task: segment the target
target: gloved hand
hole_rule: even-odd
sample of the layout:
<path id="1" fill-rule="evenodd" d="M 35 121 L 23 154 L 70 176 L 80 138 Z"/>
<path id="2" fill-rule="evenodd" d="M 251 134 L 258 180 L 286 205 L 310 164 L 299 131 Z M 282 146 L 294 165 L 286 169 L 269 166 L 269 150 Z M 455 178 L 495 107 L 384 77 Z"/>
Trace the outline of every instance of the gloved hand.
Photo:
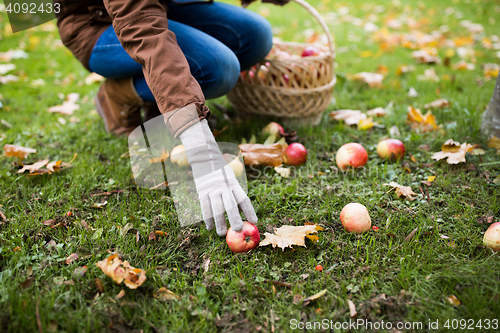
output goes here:
<path id="1" fill-rule="evenodd" d="M 185 149 L 188 161 L 191 166 L 194 179 L 200 202 L 203 218 L 205 222 L 207 230 L 213 230 L 215 221 L 216 232 L 221 236 L 225 235 L 227 231 L 227 227 L 224 212 L 227 212 L 228 217 L 231 227 L 239 232 L 243 227 L 243 223 L 239 211 L 240 207 L 249 223 L 256 224 L 258 220 L 250 200 L 239 184 L 232 169 L 225 160 L 208 126 L 208 122 L 204 119 L 199 122 L 191 126 L 182 132 L 179 136 Z"/>
<path id="2" fill-rule="evenodd" d="M 273 4 L 282 6 L 288 3 L 291 0 L 262 0 L 263 3 L 273 3 Z M 250 4 L 257 0 L 242 0 L 242 7 L 245 8 Z"/>

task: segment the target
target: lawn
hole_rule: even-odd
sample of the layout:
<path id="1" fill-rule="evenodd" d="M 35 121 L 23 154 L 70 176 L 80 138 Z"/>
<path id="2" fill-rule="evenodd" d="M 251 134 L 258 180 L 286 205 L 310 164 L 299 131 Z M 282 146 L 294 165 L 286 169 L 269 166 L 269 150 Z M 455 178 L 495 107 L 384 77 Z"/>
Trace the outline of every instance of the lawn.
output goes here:
<path id="1" fill-rule="evenodd" d="M 500 3 L 493 0 L 354 1 L 310 0 L 326 19 L 336 41 L 338 81 L 333 94 L 334 98 L 319 126 L 294 127 L 309 153 L 307 164 L 287 179 L 270 170 L 247 170 L 249 193 L 259 219 L 258 226 L 262 234 L 286 224 L 300 226 L 308 222 L 322 226 L 317 243 L 307 239 L 306 246 L 283 250 L 269 246 L 234 255 L 221 237 L 199 224 L 181 229 L 169 190 L 147 190 L 136 187 L 127 154 L 127 139 L 107 134 L 92 102 L 100 84 L 85 84 L 88 73 L 61 44 L 54 21 L 19 33 L 11 33 L 5 11 L 0 13 L 0 52 L 22 48 L 29 57 L 0 62 L 17 65 L 10 73 L 20 80 L 0 85 L 0 145 L 14 144 L 37 149 L 22 162 L 28 165 L 42 159 L 69 161 L 77 153 L 70 169 L 34 177 L 16 173 L 20 167 L 15 158 L 0 157 L 0 208 L 7 220 L 0 219 L 0 331 L 11 332 L 142 332 L 249 332 L 285 332 L 316 323 L 309 331 L 339 331 L 334 325 L 362 319 L 372 323 L 393 323 L 379 331 L 398 332 L 430 331 L 429 322 L 438 324 L 433 331 L 498 331 L 500 316 L 500 257 L 481 243 L 488 225 L 500 219 L 499 156 L 480 132 L 481 116 L 491 97 L 496 78 L 484 74 L 484 64 L 499 63 L 499 47 Z M 266 16 L 281 39 L 305 42 L 311 31 L 322 32 L 310 15 L 294 3 L 281 7 L 256 2 L 248 8 Z M 249 117 L 237 122 L 225 97 L 206 103 L 212 109 L 215 129 L 230 125 L 217 140 L 238 143 L 255 135 L 260 143 L 267 139 L 259 132 L 272 119 Z M 147 281 L 135 290 L 116 284 L 94 264 L 115 252 L 135 267 L 147 270 Z M 420 47 L 391 42 L 389 37 L 414 31 L 430 34 L 439 31 L 441 37 L 429 45 L 437 47 L 440 64 L 417 64 L 411 54 Z M 341 208 L 352 201 L 367 206 L 373 223 L 380 230 L 357 235 L 346 232 L 338 219 Z M 329 111 L 348 109 L 364 111 L 383 106 L 389 114 L 376 120 L 383 126 L 362 130 L 329 119 Z M 347 142 L 358 142 L 368 150 L 369 162 L 361 171 L 341 173 L 336 169 L 335 152 Z M 440 128 L 424 133 L 406 123 L 408 105 L 424 110 L 424 105 L 442 97 L 452 104 L 432 111 Z M 482 147 L 484 155 L 467 154 L 465 163 L 453 165 L 430 158 L 450 138 Z M 377 157 L 376 145 L 396 125 L 408 152 L 404 159 L 393 164 Z M 72 116 L 46 112 L 49 107 L 60 104 L 65 94 L 80 93 L 79 108 Z M 353 73 L 378 71 L 385 73 L 381 87 L 370 87 L 351 80 Z M 384 184 L 392 181 L 411 188 L 417 193 L 413 201 L 399 197 Z M 177 300 L 163 300 L 154 296 L 162 286 L 179 296 Z M 433 68 L 440 81 L 426 80 L 424 73 Z M 326 294 L 307 303 L 303 299 L 326 289 Z M 459 69 L 454 66 L 463 59 L 475 69 Z M 372 331 L 365 326 L 345 327 L 344 331 Z M 398 71 L 402 65 L 414 66 L 414 70 L 401 75 Z M 65 259 L 75 252 L 79 258 L 67 264 Z M 352 319 L 348 303 L 354 306 L 358 315 Z M 407 96 L 411 86 L 419 93 L 417 97 Z M 55 219 L 56 228 L 44 224 L 48 219 Z M 369 31 L 370 21 L 380 29 L 376 32 Z M 229 107 L 229 119 L 218 105 Z M 422 184 L 431 176 L 437 176 L 432 183 Z M 396 329 L 397 323 L 406 323 L 406 328 Z M 100 208 L 95 203 L 108 203 Z"/>

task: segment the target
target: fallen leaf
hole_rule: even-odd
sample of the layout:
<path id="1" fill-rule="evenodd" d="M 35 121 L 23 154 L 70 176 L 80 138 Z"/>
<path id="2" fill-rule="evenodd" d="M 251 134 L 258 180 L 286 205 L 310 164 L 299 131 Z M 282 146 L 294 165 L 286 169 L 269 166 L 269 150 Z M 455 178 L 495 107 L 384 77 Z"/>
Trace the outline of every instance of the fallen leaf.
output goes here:
<path id="1" fill-rule="evenodd" d="M 160 289 L 153 293 L 153 297 L 160 301 L 164 302 L 165 301 L 176 301 L 180 300 L 180 296 L 176 295 L 176 294 L 169 290 L 164 287 L 161 287 Z"/>
<path id="2" fill-rule="evenodd" d="M 15 69 L 16 67 L 16 65 L 12 64 L 0 64 L 0 75 L 3 75 Z"/>
<path id="3" fill-rule="evenodd" d="M 395 191 L 398 196 L 399 197 L 403 196 L 407 198 L 408 200 L 412 201 L 415 199 L 412 195 L 418 195 L 408 186 L 402 186 L 395 182 L 391 182 L 383 185 L 391 186 L 392 188 L 389 192 L 395 189 Z"/>
<path id="4" fill-rule="evenodd" d="M 49 108 L 48 111 L 52 113 L 61 113 L 67 115 L 73 115 L 74 111 L 78 110 L 81 107 L 75 103 L 79 98 L 79 94 L 77 93 L 71 93 L 66 96 L 66 100 L 61 104 L 63 105 L 57 105 Z"/>
<path id="5" fill-rule="evenodd" d="M 352 110 L 346 109 L 344 110 L 339 110 L 330 112 L 329 117 L 333 119 L 338 121 L 342 120 L 347 125 L 357 125 L 363 118 L 366 119 L 367 117 L 365 113 L 364 115 L 361 111 L 357 110 Z"/>
<path id="6" fill-rule="evenodd" d="M 425 81 L 438 82 L 440 81 L 439 77 L 435 71 L 434 68 L 432 68 L 424 70 L 424 74 L 420 75 L 417 75 L 417 80 L 421 81 Z"/>
<path id="7" fill-rule="evenodd" d="M 306 305 L 310 303 L 311 301 L 319 298 L 326 294 L 327 290 L 328 289 L 325 289 L 315 294 L 304 299 L 302 304 L 305 306 Z"/>
<path id="8" fill-rule="evenodd" d="M 95 282 L 96 287 L 100 293 L 103 293 L 104 291 L 104 289 L 102 281 L 98 278 L 96 278 L 94 282 Z"/>
<path id="9" fill-rule="evenodd" d="M 274 167 L 281 166 L 283 162 L 283 156 L 282 158 L 284 147 L 279 143 L 275 143 L 271 145 L 253 144 L 250 143 L 246 144 L 240 144 L 239 147 L 242 152 L 242 156 L 246 165 L 259 165 L 270 166 Z"/>
<path id="10" fill-rule="evenodd" d="M 400 76 L 407 73 L 412 72 L 416 69 L 415 68 L 413 65 L 402 65 L 397 68 L 396 73 L 399 77 Z"/>
<path id="11" fill-rule="evenodd" d="M 446 99 L 438 99 L 434 101 L 424 105 L 424 108 L 427 109 L 435 109 L 448 107 L 452 104 Z"/>
<path id="12" fill-rule="evenodd" d="M 72 264 L 71 263 L 79 258 L 79 255 L 75 253 L 73 253 L 65 259 L 65 263 L 68 265 Z"/>
<path id="13" fill-rule="evenodd" d="M 450 139 L 444 143 L 442 147 L 442 151 L 434 153 L 431 158 L 436 160 L 447 159 L 447 164 L 457 164 L 466 161 L 466 153 L 472 151 L 473 145 L 466 143 L 461 144 Z"/>
<path id="14" fill-rule="evenodd" d="M 439 59 L 437 55 L 437 50 L 434 48 L 426 48 L 412 52 L 412 56 L 416 61 L 416 62 L 420 64 L 429 63 L 439 63 Z"/>
<path id="15" fill-rule="evenodd" d="M 125 285 L 131 289 L 135 289 L 143 284 L 146 279 L 146 272 L 141 269 L 137 269 L 133 267 L 126 261 L 123 262 L 119 259 L 117 254 L 115 254 L 103 260 L 96 263 L 96 266 L 100 268 L 104 273 L 106 275 L 110 277 L 118 284 L 119 284 L 123 281 Z"/>
<path id="16" fill-rule="evenodd" d="M 0 83 L 5 84 L 9 83 L 10 82 L 15 82 L 19 80 L 19 77 L 18 77 L 14 75 L 8 74 L 10 75 L 2 76 L 0 74 Z"/>
<path id="17" fill-rule="evenodd" d="M 357 312 L 355 306 L 355 304 L 349 299 L 347 300 L 348 304 L 350 313 L 350 317 L 353 318 L 357 316 Z"/>
<path id="18" fill-rule="evenodd" d="M 83 277 L 87 271 L 87 266 L 80 266 L 82 267 L 78 267 L 73 271 L 73 275 L 77 277 Z"/>
<path id="19" fill-rule="evenodd" d="M 382 87 L 382 82 L 384 78 L 384 75 L 378 73 L 360 72 L 361 73 L 354 74 L 352 77 L 353 80 L 361 81 L 362 82 L 368 84 L 369 87 Z"/>
<path id="20" fill-rule="evenodd" d="M 19 284 L 19 288 L 23 289 L 27 289 L 31 287 L 34 281 L 35 280 L 33 276 L 32 276 L 28 278 L 23 282 Z"/>
<path id="21" fill-rule="evenodd" d="M 469 63 L 463 59 L 461 60 L 452 66 L 453 69 L 458 70 L 473 70 L 475 69 L 475 65 L 473 63 Z"/>
<path id="22" fill-rule="evenodd" d="M 4 155 L 8 157 L 18 157 L 20 162 L 21 161 L 25 158 L 31 153 L 36 153 L 37 151 L 36 150 L 31 148 L 13 145 L 6 144 L 3 148 L 4 152 Z"/>
<path id="23" fill-rule="evenodd" d="M 500 65 L 492 63 L 487 63 L 483 65 L 483 69 L 484 75 L 487 80 L 494 78 L 495 78 L 498 76 L 500 68 Z"/>
<path id="24" fill-rule="evenodd" d="M 125 290 L 123 289 L 121 289 L 121 290 L 115 297 L 116 300 L 118 300 L 122 298 L 125 294 Z"/>
<path id="25" fill-rule="evenodd" d="M 435 116 L 429 110 L 424 116 L 419 109 L 415 108 L 412 106 L 408 106 L 407 120 L 410 124 L 413 129 L 421 129 L 423 133 L 429 131 L 438 129 L 436 122 Z"/>
<path id="26" fill-rule="evenodd" d="M 92 208 L 97 208 L 101 209 L 107 205 L 107 201 L 103 201 L 105 202 L 97 203 L 93 203 Z"/>
<path id="27" fill-rule="evenodd" d="M 273 245 L 273 249 L 277 246 L 283 249 L 283 252 L 286 247 L 292 248 L 292 245 L 302 246 L 306 247 L 305 242 L 305 235 L 317 233 L 318 230 L 316 225 L 294 226 L 285 225 L 275 230 L 275 234 L 271 234 L 267 232 L 264 235 L 265 239 L 260 242 L 259 246 Z"/>
<path id="28" fill-rule="evenodd" d="M 460 305 L 461 303 L 459 299 L 454 295 L 451 295 L 446 297 L 447 301 L 453 306 L 456 307 Z"/>
<path id="29" fill-rule="evenodd" d="M 90 85 L 94 83 L 103 81 L 104 79 L 104 77 L 98 74 L 93 72 L 85 78 L 85 83 L 86 85 Z"/>
<path id="30" fill-rule="evenodd" d="M 405 240 L 403 241 L 408 242 L 411 240 L 418 230 L 418 228 L 415 228 L 405 239 Z"/>
<path id="31" fill-rule="evenodd" d="M 0 52 L 0 61 L 9 62 L 12 60 L 17 59 L 24 58 L 28 58 L 28 54 L 24 51 L 19 49 L 15 50 L 11 49 L 5 52 Z"/>
<path id="32" fill-rule="evenodd" d="M 388 113 L 387 112 L 383 107 L 377 107 L 377 108 L 370 110 L 369 110 L 365 113 L 369 116 L 373 116 L 378 117 L 384 116 Z"/>
<path id="33" fill-rule="evenodd" d="M 163 162 L 168 160 L 168 158 L 170 155 L 167 150 L 166 152 L 165 149 L 163 149 L 162 154 L 158 157 L 150 159 L 149 161 L 152 165 L 154 163 L 158 163 Z"/>
<path id="34" fill-rule="evenodd" d="M 32 174 L 36 172 L 48 163 L 49 163 L 49 161 L 48 159 L 44 159 L 46 160 L 39 161 L 31 165 L 24 165 L 22 169 L 18 170 L 17 174 L 18 173 L 22 173 L 27 170 Z"/>
<path id="35" fill-rule="evenodd" d="M 500 138 L 494 136 L 488 140 L 487 143 L 488 147 L 496 149 L 500 151 Z"/>
<path id="36" fill-rule="evenodd" d="M 398 127 L 397 126 L 393 126 L 389 129 L 389 133 L 391 137 L 398 137 L 400 136 L 400 132 Z"/>
<path id="37" fill-rule="evenodd" d="M 434 176 L 428 176 L 427 182 L 428 181 L 430 183 L 431 183 L 435 180 L 437 176 L 433 175 Z"/>
<path id="38" fill-rule="evenodd" d="M 407 95 L 408 95 L 408 97 L 414 98 L 419 96 L 418 92 L 412 87 L 410 87 L 409 91 Z"/>
<path id="39" fill-rule="evenodd" d="M 286 167 L 274 167 L 275 171 L 282 176 L 282 177 L 287 178 L 289 177 L 291 173 L 291 169 Z"/>

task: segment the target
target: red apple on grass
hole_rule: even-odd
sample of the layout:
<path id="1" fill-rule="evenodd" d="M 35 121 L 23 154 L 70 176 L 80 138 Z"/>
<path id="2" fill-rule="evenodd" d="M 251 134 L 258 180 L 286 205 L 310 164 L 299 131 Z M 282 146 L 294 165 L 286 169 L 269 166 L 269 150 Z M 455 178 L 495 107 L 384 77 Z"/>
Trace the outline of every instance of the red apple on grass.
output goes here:
<path id="1" fill-rule="evenodd" d="M 305 147 L 301 144 L 299 143 L 292 143 L 286 148 L 283 157 L 284 162 L 289 165 L 293 166 L 297 166 L 301 165 L 305 163 L 307 159 L 307 151 Z"/>
<path id="2" fill-rule="evenodd" d="M 306 47 L 302 53 L 301 57 L 315 56 L 319 55 L 321 52 L 317 47 L 310 45 Z"/>
<path id="3" fill-rule="evenodd" d="M 357 203 L 350 203 L 341 210 L 340 219 L 343 225 L 348 232 L 361 233 L 370 230 L 371 226 L 371 220 L 368 212 L 365 206 L 361 204 Z"/>
<path id="4" fill-rule="evenodd" d="M 405 146 L 400 140 L 396 139 L 386 139 L 379 142 L 377 146 L 377 151 L 378 155 L 382 158 L 391 160 L 396 161 L 402 158 L 405 154 Z"/>
<path id="5" fill-rule="evenodd" d="M 230 227 L 226 235 L 226 241 L 229 247 L 232 251 L 236 253 L 245 252 L 255 248 L 259 245 L 260 240 L 260 236 L 258 228 L 254 225 L 250 223 L 245 221 L 243 228 L 240 232 L 235 231 Z"/>
<path id="6" fill-rule="evenodd" d="M 336 162 L 339 169 L 343 171 L 350 167 L 359 168 L 366 165 L 368 159 L 368 155 L 364 147 L 357 143 L 347 143 L 340 147 L 336 155 Z"/>
<path id="7" fill-rule="evenodd" d="M 487 231 L 485 232 L 483 240 L 483 244 L 491 249 L 496 252 L 500 252 L 500 222 L 496 222 L 496 223 L 491 224 Z"/>

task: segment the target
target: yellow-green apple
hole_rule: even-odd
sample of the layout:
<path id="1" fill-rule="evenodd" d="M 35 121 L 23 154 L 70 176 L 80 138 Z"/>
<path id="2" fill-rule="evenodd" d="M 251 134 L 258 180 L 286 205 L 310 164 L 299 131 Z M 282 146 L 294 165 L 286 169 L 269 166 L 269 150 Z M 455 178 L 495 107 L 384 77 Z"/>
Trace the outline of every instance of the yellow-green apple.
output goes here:
<path id="1" fill-rule="evenodd" d="M 237 253 L 241 252 L 245 252 L 255 248 L 259 245 L 260 240 L 260 236 L 258 228 L 254 225 L 250 223 L 245 221 L 243 224 L 243 228 L 239 233 L 230 227 L 226 235 L 226 241 L 229 247 L 233 252 Z"/>
<path id="2" fill-rule="evenodd" d="M 283 127 L 279 124 L 275 122 L 271 122 L 263 128 L 262 133 L 264 135 L 274 135 L 277 137 L 281 136 L 282 133 L 284 133 L 284 131 Z"/>
<path id="3" fill-rule="evenodd" d="M 368 212 L 365 206 L 361 204 L 357 203 L 349 203 L 341 210 L 340 215 L 340 219 L 344 227 L 348 232 L 361 233 L 370 230 L 371 226 L 371 220 Z"/>
<path id="4" fill-rule="evenodd" d="M 244 166 L 238 158 L 238 157 L 232 154 L 225 153 L 223 155 L 226 161 L 229 165 L 233 171 L 236 177 L 239 178 L 241 177 L 244 171 Z"/>
<path id="5" fill-rule="evenodd" d="M 340 147 L 336 155 L 336 161 L 337 165 L 340 170 L 345 170 L 349 167 L 358 168 L 362 167 L 367 164 L 368 159 L 368 155 L 364 147 L 357 143 L 347 143 Z"/>
<path id="6" fill-rule="evenodd" d="M 185 151 L 185 149 L 183 145 L 179 145 L 175 147 L 174 147 L 171 153 L 170 159 L 172 163 L 176 163 L 180 166 L 187 166 L 189 165 Z"/>
<path id="7" fill-rule="evenodd" d="M 305 163 L 307 159 L 307 151 L 305 147 L 301 144 L 299 143 L 292 143 L 286 148 L 283 157 L 284 162 L 289 165 L 293 166 L 297 166 L 301 165 Z"/>
<path id="8" fill-rule="evenodd" d="M 500 252 L 500 222 L 498 222 L 491 224 L 491 225 L 485 233 L 484 235 L 483 242 L 484 245 L 490 248 L 496 252 Z"/>
<path id="9" fill-rule="evenodd" d="M 405 154 L 405 146 L 400 140 L 396 139 L 386 139 L 379 142 L 377 146 L 377 151 L 378 155 L 382 158 L 391 160 L 396 161 L 402 158 Z"/>

